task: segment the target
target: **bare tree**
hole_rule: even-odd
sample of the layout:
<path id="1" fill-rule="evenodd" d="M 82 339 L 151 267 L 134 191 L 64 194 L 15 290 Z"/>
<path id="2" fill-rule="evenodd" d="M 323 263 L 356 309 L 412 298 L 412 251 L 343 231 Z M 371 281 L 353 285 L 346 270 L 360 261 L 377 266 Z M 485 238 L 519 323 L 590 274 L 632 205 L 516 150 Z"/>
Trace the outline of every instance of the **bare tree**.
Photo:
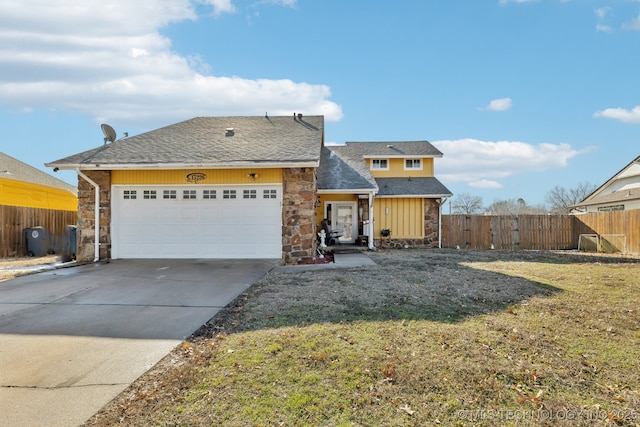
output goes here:
<path id="1" fill-rule="evenodd" d="M 558 214 L 566 214 L 570 213 L 570 206 L 574 205 L 585 199 L 589 195 L 596 189 L 595 185 L 585 182 L 581 182 L 574 187 L 568 189 L 557 185 L 546 194 L 545 199 L 546 203 L 550 206 L 550 212 Z"/>
<path id="2" fill-rule="evenodd" d="M 534 206 L 528 205 L 524 199 L 518 198 L 519 199 L 495 200 L 486 210 L 493 215 L 512 215 L 535 214 L 544 214 L 548 212 L 544 205 L 536 205 Z"/>
<path id="3" fill-rule="evenodd" d="M 454 214 L 465 214 L 469 215 L 474 214 L 481 212 L 483 206 L 483 202 L 481 197 L 477 196 L 473 196 L 468 193 L 461 193 L 452 201 L 451 206 Z"/>

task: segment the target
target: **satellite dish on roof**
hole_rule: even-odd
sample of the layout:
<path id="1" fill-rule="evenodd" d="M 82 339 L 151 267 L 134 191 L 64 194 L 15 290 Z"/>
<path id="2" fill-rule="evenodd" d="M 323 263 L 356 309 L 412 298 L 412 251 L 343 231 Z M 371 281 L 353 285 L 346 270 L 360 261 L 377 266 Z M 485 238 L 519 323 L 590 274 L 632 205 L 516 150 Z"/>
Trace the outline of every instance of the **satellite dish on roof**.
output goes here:
<path id="1" fill-rule="evenodd" d="M 115 141 L 116 137 L 116 133 L 115 131 L 110 125 L 106 124 L 101 124 L 101 128 L 105 136 L 104 139 L 105 145 L 107 142 L 111 143 Z"/>

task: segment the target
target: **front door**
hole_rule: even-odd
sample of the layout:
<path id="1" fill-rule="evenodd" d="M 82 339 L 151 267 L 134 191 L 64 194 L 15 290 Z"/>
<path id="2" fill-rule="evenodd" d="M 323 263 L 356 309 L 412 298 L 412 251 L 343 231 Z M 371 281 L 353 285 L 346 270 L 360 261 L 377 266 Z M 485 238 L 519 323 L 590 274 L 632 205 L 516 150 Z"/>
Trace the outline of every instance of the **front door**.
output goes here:
<path id="1" fill-rule="evenodd" d="M 332 231 L 336 231 L 342 236 L 338 239 L 340 243 L 354 243 L 357 237 L 357 204 L 349 202 L 330 202 L 326 204 L 327 208 L 327 217 L 331 222 L 331 227 Z"/>

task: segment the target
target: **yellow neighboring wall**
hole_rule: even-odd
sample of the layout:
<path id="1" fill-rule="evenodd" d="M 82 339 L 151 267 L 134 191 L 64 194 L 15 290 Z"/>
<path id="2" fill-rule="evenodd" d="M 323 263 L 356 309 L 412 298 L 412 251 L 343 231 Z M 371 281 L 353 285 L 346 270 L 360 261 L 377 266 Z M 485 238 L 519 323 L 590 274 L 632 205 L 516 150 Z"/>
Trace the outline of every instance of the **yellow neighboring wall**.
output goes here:
<path id="1" fill-rule="evenodd" d="M 49 186 L 4 178 L 0 178 L 0 205 L 28 207 L 56 210 L 77 211 L 78 205 L 78 201 L 77 196 L 69 191 Z"/>
<path id="2" fill-rule="evenodd" d="M 205 178 L 198 181 L 198 184 L 262 184 L 283 183 L 282 170 L 271 168 L 269 169 L 204 169 L 162 170 L 116 170 L 112 171 L 111 182 L 114 185 L 151 185 L 190 184 L 187 180 L 187 175 L 194 173 L 200 173 L 205 175 Z M 255 174 L 253 178 L 249 174 Z"/>

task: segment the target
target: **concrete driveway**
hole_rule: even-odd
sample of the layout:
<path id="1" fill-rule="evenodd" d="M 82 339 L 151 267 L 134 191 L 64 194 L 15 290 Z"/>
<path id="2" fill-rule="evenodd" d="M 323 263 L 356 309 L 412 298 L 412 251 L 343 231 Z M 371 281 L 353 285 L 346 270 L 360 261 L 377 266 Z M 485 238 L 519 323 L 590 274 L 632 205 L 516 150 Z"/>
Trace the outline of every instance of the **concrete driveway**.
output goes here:
<path id="1" fill-rule="evenodd" d="M 279 260 L 120 260 L 61 269 L 22 277 L 0 283 L 0 411 L 3 425 L 24 426 L 74 426 L 85 421 L 213 316 L 277 264 Z"/>

